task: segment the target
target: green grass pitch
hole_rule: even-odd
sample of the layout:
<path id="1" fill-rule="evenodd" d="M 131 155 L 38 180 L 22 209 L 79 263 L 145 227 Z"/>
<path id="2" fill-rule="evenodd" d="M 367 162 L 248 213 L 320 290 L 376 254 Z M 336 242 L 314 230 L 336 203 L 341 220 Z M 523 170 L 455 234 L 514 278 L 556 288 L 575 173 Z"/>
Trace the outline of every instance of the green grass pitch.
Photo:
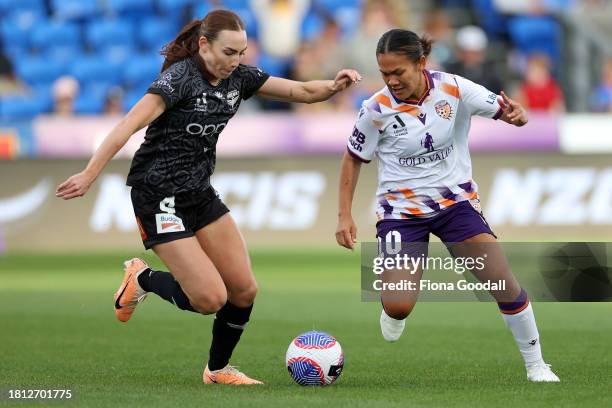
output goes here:
<path id="1" fill-rule="evenodd" d="M 494 303 L 446 303 L 420 302 L 409 319 L 403 338 L 396 344 L 384 343 L 378 328 L 379 304 L 360 302 L 359 255 L 338 250 L 280 251 L 252 251 L 252 259 L 260 290 L 250 324 L 231 362 L 247 373 L 268 383 L 261 387 L 204 386 L 201 381 L 202 366 L 207 356 L 212 318 L 181 311 L 153 295 L 141 305 L 128 325 L 114 320 L 112 296 L 122 276 L 121 264 L 131 254 L 11 254 L 0 256 L 0 388 L 4 391 L 0 406 L 78 406 L 283 407 L 309 406 L 320 407 L 543 406 L 612 406 L 612 303 L 534 303 L 545 357 L 563 381 L 559 384 L 528 384 L 519 353 Z M 344 348 L 346 363 L 344 373 L 334 385 L 324 388 L 304 388 L 292 383 L 284 364 L 285 349 L 295 335 L 315 328 L 335 335 Z M 74 397 L 71 402 L 7 401 L 6 389 L 73 389 Z M 144 256 L 155 268 L 161 265 L 151 253 Z"/>

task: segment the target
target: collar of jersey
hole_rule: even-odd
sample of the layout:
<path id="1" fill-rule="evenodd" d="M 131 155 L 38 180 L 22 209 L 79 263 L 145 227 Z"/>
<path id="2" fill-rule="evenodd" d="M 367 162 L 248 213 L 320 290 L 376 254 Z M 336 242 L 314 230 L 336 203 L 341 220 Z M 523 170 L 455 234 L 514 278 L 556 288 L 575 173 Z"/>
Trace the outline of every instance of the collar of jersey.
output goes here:
<path id="1" fill-rule="evenodd" d="M 418 100 L 401 100 L 395 97 L 392 91 L 389 92 L 394 99 L 396 103 L 400 104 L 400 103 L 417 105 L 421 105 L 430 93 L 430 92 L 434 87 L 434 82 L 430 72 L 427 70 L 425 68 L 422 72 L 425 78 L 427 87 L 422 97 Z"/>

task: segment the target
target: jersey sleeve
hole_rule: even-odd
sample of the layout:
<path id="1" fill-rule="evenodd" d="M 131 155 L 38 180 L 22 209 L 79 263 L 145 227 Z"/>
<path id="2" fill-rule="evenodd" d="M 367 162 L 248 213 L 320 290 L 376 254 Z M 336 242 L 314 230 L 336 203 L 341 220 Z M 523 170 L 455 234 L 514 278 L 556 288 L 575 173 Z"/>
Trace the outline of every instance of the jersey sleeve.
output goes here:
<path id="1" fill-rule="evenodd" d="M 186 97 L 188 96 L 187 92 L 189 91 L 188 83 L 189 79 L 188 72 L 188 66 L 184 60 L 173 64 L 159 75 L 157 79 L 150 85 L 146 92 L 149 93 L 160 95 L 164 101 L 167 109 L 171 108 Z"/>
<path id="2" fill-rule="evenodd" d="M 475 83 L 465 78 L 455 75 L 455 79 L 459 88 L 460 98 L 461 103 L 466 107 L 471 115 L 476 115 L 497 120 L 503 112 L 497 100 L 497 94 L 488 90 L 483 86 Z"/>
<path id="3" fill-rule="evenodd" d="M 364 102 L 364 105 L 359 112 L 358 118 L 348 141 L 347 148 L 348 152 L 355 158 L 363 162 L 368 163 L 371 161 L 376 151 L 378 145 L 380 134 L 378 128 L 375 126 L 374 121 L 373 113 L 366 107 Z"/>
<path id="4" fill-rule="evenodd" d="M 260 87 L 266 82 L 270 75 L 262 70 L 256 67 L 248 65 L 240 65 L 241 69 L 240 74 L 242 78 L 242 99 L 248 99 L 259 90 Z"/>

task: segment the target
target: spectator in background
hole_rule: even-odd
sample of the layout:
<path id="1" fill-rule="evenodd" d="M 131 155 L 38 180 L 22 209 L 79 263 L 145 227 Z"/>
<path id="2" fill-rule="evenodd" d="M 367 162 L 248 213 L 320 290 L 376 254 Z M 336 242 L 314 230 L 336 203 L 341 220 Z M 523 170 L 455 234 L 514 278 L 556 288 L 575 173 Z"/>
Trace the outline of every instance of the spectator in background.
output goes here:
<path id="1" fill-rule="evenodd" d="M 466 26 L 458 30 L 456 37 L 457 53 L 457 61 L 447 64 L 446 71 L 463 77 L 480 84 L 486 88 L 498 94 L 501 92 L 503 86 L 499 78 L 501 77 L 493 63 L 486 60 L 486 53 L 488 42 L 486 34 L 480 27 L 474 26 Z"/>
<path id="2" fill-rule="evenodd" d="M 612 56 L 606 59 L 603 67 L 601 83 L 595 89 L 591 99 L 592 108 L 595 112 L 612 113 Z"/>
<path id="3" fill-rule="evenodd" d="M 316 79 L 338 71 L 337 68 L 341 68 L 343 63 L 341 46 L 340 45 L 340 28 L 333 18 L 324 15 L 324 26 L 319 35 L 310 41 L 302 44 L 295 57 L 291 72 L 291 78 L 300 81 L 307 81 Z M 351 105 L 350 100 L 350 95 L 346 93 L 336 95 L 329 100 L 316 104 L 295 104 L 292 108 L 299 111 L 328 110 L 350 109 Z"/>
<path id="4" fill-rule="evenodd" d="M 558 84 L 553 77 L 550 70 L 550 63 L 548 57 L 543 54 L 532 54 L 528 60 L 525 74 L 525 78 L 521 86 L 517 100 L 525 105 L 529 110 L 534 111 L 561 112 L 565 111 L 565 106 L 563 94 Z"/>
<path id="5" fill-rule="evenodd" d="M 68 76 L 64 76 L 59 78 L 54 82 L 52 91 L 54 102 L 54 114 L 62 116 L 69 116 L 74 114 L 74 105 L 79 89 L 79 83 L 74 77 Z"/>
<path id="6" fill-rule="evenodd" d="M 15 73 L 12 61 L 5 55 L 0 52 L 0 97 L 23 95 L 27 93 L 27 88 L 17 77 Z"/>
<path id="7" fill-rule="evenodd" d="M 324 26 L 318 36 L 312 40 L 315 55 L 317 60 L 320 65 L 321 74 L 325 77 L 330 77 L 343 67 L 342 48 L 340 43 L 341 31 L 339 26 L 335 20 L 330 16 L 324 16 Z"/>
<path id="8" fill-rule="evenodd" d="M 447 14 L 443 9 L 437 8 L 428 13 L 425 20 L 424 31 L 434 42 L 434 46 L 428 60 L 428 69 L 439 70 L 448 65 L 453 58 L 453 46 L 452 42 L 454 34 L 454 30 Z"/>
<path id="9" fill-rule="evenodd" d="M 363 80 L 361 86 L 353 89 L 354 108 L 358 108 L 363 100 L 383 86 L 377 61 L 372 57 L 375 53 L 379 38 L 386 32 L 394 27 L 405 26 L 406 16 L 399 7 L 401 2 L 397 2 L 390 0 L 365 0 L 363 4 L 361 21 L 356 32 L 348 40 L 344 45 L 345 55 L 345 61 L 344 65 L 352 67 L 362 74 Z"/>
<path id="10" fill-rule="evenodd" d="M 104 113 L 107 115 L 119 115 L 123 113 L 123 106 L 124 92 L 121 87 L 116 86 L 110 89 L 107 94 L 104 105 Z"/>
<path id="11" fill-rule="evenodd" d="M 302 22 L 310 6 L 310 0 L 251 0 L 250 3 L 257 20 L 258 34 L 259 43 L 262 50 L 269 55 L 281 59 L 287 59 L 293 56 L 297 51 L 300 45 L 301 37 L 301 28 Z"/>

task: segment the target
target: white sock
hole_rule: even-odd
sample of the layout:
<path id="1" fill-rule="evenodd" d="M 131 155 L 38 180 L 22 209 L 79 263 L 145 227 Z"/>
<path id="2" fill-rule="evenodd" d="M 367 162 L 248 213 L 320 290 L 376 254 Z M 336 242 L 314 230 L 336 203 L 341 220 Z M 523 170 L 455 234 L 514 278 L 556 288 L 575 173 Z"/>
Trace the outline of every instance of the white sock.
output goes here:
<path id="1" fill-rule="evenodd" d="M 507 325 L 511 331 L 518 346 L 520 352 L 525 362 L 525 366 L 542 361 L 542 356 L 539 335 L 531 303 L 527 307 L 519 313 L 513 314 L 502 314 Z"/>
<path id="2" fill-rule="evenodd" d="M 393 323 L 398 323 L 402 322 L 407 319 L 406 318 L 402 319 L 397 319 L 392 317 L 387 314 L 383 306 L 382 311 L 382 313 Z"/>

